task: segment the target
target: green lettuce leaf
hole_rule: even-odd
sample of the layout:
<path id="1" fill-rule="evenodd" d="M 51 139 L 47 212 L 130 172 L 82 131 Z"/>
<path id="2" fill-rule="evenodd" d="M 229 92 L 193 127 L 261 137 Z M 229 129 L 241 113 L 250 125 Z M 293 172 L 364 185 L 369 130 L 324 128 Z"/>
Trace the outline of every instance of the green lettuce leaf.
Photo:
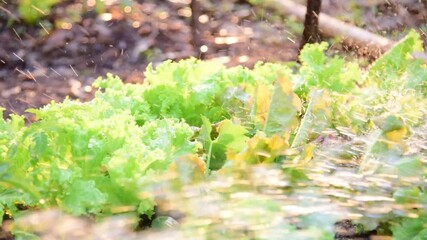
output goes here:
<path id="1" fill-rule="evenodd" d="M 417 218 L 404 218 L 400 224 L 396 226 L 392 227 L 393 237 L 393 239 L 400 240 L 404 240 L 408 239 L 419 240 L 426 239 L 427 235 L 427 227 L 425 223 L 427 222 L 427 217 L 425 216 L 421 216 Z"/>
<path id="2" fill-rule="evenodd" d="M 75 215 L 80 215 L 88 213 L 98 213 L 106 202 L 106 198 L 104 194 L 100 190 L 96 188 L 94 181 L 76 180 L 67 188 L 61 200 L 64 206 L 63 207 L 69 212 Z"/>
<path id="3" fill-rule="evenodd" d="M 368 72 L 367 84 L 374 85 L 384 89 L 389 89 L 398 87 L 403 85 L 406 86 L 425 90 L 426 84 L 425 78 L 422 77 L 427 75 L 427 68 L 425 64 L 422 64 L 421 59 L 415 60 L 412 54 L 414 53 L 423 51 L 422 41 L 420 39 L 420 35 L 414 30 L 412 30 L 392 48 L 384 54 L 371 65 Z"/>
<path id="4" fill-rule="evenodd" d="M 19 0 L 19 4 L 18 8 L 21 18 L 26 22 L 32 24 L 36 23 L 37 21 L 38 20 L 44 16 L 48 15 L 52 6 L 61 1 L 57 0 Z"/>
<path id="5" fill-rule="evenodd" d="M 232 123 L 230 120 L 225 120 L 220 123 L 217 130 L 217 137 L 213 140 L 211 136 L 212 132 L 212 127 L 209 121 L 206 117 L 202 117 L 204 123 L 203 124 L 198 138 L 202 143 L 207 154 L 207 163 L 208 169 L 214 170 L 218 170 L 224 165 L 227 158 L 227 153 L 233 152 L 234 153 L 238 152 L 244 149 L 249 138 L 245 135 L 249 132 L 245 128 L 237 124 Z"/>
<path id="6" fill-rule="evenodd" d="M 301 68 L 299 70 L 300 78 L 295 78 L 294 82 L 296 91 L 301 97 L 308 93 L 310 88 L 327 89 L 335 92 L 344 93 L 352 91 L 355 87 L 357 82 L 361 81 L 361 73 L 358 65 L 353 63 L 344 63 L 344 60 L 338 57 L 335 57 L 331 59 L 326 57 L 324 51 L 328 48 L 328 44 L 326 42 L 311 44 L 306 45 L 301 51 L 299 58 L 302 64 Z"/>

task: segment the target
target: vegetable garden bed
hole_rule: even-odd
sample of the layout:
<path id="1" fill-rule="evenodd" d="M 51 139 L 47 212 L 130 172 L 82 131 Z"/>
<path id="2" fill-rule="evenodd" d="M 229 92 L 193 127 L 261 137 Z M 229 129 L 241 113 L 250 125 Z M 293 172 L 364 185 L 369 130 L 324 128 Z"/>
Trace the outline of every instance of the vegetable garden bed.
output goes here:
<path id="1" fill-rule="evenodd" d="M 40 238 L 68 238 L 70 232 L 47 229 L 39 218 L 26 212 L 55 208 L 75 216 L 88 216 L 90 220 L 68 218 L 83 229 L 83 236 L 101 236 L 110 220 L 97 227 L 91 223 L 119 216 L 125 217 L 116 222 L 117 229 L 124 222 L 135 228 L 143 217 L 152 218 L 152 230 L 140 232 L 122 231 L 130 239 L 164 234 L 172 239 L 327 239 L 346 237 L 336 227 L 347 221 L 354 236 L 367 232 L 379 235 L 392 235 L 394 239 L 427 239 L 426 220 L 426 160 L 427 66 L 422 61 L 413 58 L 412 54 L 423 49 L 419 35 L 413 30 L 392 49 L 377 60 L 367 69 L 361 69 L 356 62 L 347 62 L 338 57 L 330 58 L 323 53 L 329 47 L 324 43 L 305 46 L 300 56 L 301 65 L 291 64 L 259 63 L 252 69 L 240 67 L 226 68 L 216 63 L 191 59 L 176 62 L 166 61 L 155 68 L 150 66 L 145 70 L 145 84 L 125 84 L 112 74 L 93 83 L 98 89 L 94 99 L 85 103 L 68 99 L 61 103 L 52 103 L 40 109 L 28 109 L 38 120 L 26 126 L 23 117 L 16 115 L 0 122 L 0 212 L 4 219 L 16 219 L 10 229 L 17 239 Z M 56 221 L 63 218 L 58 211 L 48 211 L 41 215 Z"/>

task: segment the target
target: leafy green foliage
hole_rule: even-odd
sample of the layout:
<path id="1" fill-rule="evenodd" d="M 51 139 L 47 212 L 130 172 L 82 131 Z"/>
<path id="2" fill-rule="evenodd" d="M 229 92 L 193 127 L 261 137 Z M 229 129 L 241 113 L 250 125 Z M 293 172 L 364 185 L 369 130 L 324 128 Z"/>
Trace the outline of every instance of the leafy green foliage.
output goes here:
<path id="1" fill-rule="evenodd" d="M 343 59 L 336 57 L 331 59 L 327 58 L 324 52 L 328 47 L 328 43 L 322 42 L 323 43 L 308 45 L 302 50 L 299 57 L 302 65 L 299 71 L 300 75 L 295 82 L 297 91 L 301 94 L 306 93 L 312 88 L 328 89 L 332 91 L 343 93 L 348 92 L 354 89 L 356 83 L 360 81 L 362 77 L 358 65 L 351 63 L 345 63 Z"/>
<path id="2" fill-rule="evenodd" d="M 106 203 L 106 198 L 104 194 L 100 190 L 96 188 L 95 182 L 92 180 L 87 181 L 83 180 L 76 180 L 70 184 L 69 188 L 62 200 L 63 208 L 68 210 L 72 213 L 76 215 L 80 215 L 84 214 L 88 212 L 97 213 L 101 210 L 101 206 Z"/>
<path id="3" fill-rule="evenodd" d="M 425 73 L 427 66 L 423 64 L 421 59 L 414 60 L 412 54 L 423 51 L 422 42 L 418 33 L 414 29 L 410 33 L 391 49 L 372 64 L 368 72 L 370 84 L 375 84 L 382 88 L 388 88 L 399 85 L 403 85 L 408 87 L 417 89 L 423 91 L 426 95 L 426 82 Z"/>
<path id="4" fill-rule="evenodd" d="M 415 219 L 411 218 L 406 218 L 397 226 L 393 228 L 392 227 L 393 235 L 393 239 L 399 240 L 410 239 L 417 240 L 426 239 L 427 237 L 427 225 L 426 227 L 427 217 L 425 216 L 418 218 Z"/>
<path id="5" fill-rule="evenodd" d="M 59 0 L 19 0 L 19 4 L 18 9 L 22 19 L 26 22 L 32 24 L 36 23 L 39 19 L 46 15 L 48 15 L 52 6 L 60 2 Z"/>
<path id="6" fill-rule="evenodd" d="M 208 118 L 202 117 L 203 123 L 201 131 L 199 138 L 203 145 L 207 153 L 207 168 L 213 170 L 217 170 L 221 168 L 224 164 L 227 159 L 226 154 L 232 152 L 236 153 L 245 147 L 248 139 L 245 135 L 248 131 L 244 128 L 238 124 L 234 124 L 229 120 L 225 120 L 220 123 L 217 130 L 217 137 L 211 140 L 212 128 Z"/>
<path id="7" fill-rule="evenodd" d="M 161 172 L 167 170 L 169 165 L 180 155 L 195 152 L 197 147 L 194 143 L 190 142 L 192 131 L 188 125 L 173 119 L 155 120 L 148 122 L 143 126 L 137 126 L 129 110 L 114 109 L 107 102 L 96 99 L 88 103 L 80 103 L 67 100 L 60 104 L 53 103 L 40 110 L 30 110 L 37 115 L 39 121 L 28 127 L 23 127 L 15 142 L 11 144 L 3 159 L 1 164 L 8 164 L 11 174 L 2 178 L 3 181 L 14 183 L 18 180 L 22 182 L 28 182 L 36 194 L 31 194 L 30 201 L 25 202 L 41 206 L 45 204 L 57 204 L 73 214 L 98 213 L 102 210 L 108 212 L 108 205 L 138 205 L 140 201 L 136 189 L 141 187 L 144 177 L 149 172 Z M 21 186 L 14 186 L 26 192 Z"/>

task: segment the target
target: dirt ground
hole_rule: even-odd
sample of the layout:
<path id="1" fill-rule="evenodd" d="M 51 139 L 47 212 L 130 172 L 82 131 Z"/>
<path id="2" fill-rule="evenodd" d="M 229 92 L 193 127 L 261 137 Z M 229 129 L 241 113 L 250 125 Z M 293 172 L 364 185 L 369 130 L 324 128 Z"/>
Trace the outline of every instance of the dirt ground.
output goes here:
<path id="1" fill-rule="evenodd" d="M 25 109 L 40 107 L 52 101 L 61 101 L 67 96 L 84 101 L 91 99 L 94 91 L 90 85 L 96 78 L 110 72 L 119 76 L 126 82 L 143 82 L 143 72 L 148 63 L 158 64 L 167 59 L 177 60 L 190 57 L 200 57 L 200 51 L 196 48 L 192 37 L 190 0 L 149 0 L 129 1 L 129 5 L 124 5 L 124 1 L 106 1 L 104 14 L 96 14 L 90 3 L 95 1 L 63 1 L 54 7 L 47 16 L 31 26 L 20 21 L 16 1 L 0 1 L 0 106 L 6 108 L 5 117 L 12 113 L 23 114 Z M 201 40 L 206 51 L 202 56 L 206 59 L 214 59 L 229 66 L 242 65 L 250 67 L 258 61 L 293 61 L 297 59 L 299 42 L 303 28 L 302 24 L 291 17 L 281 16 L 270 10 L 252 6 L 247 1 L 213 0 L 203 0 L 201 15 L 198 20 L 201 27 Z M 382 1 L 378 0 L 355 0 L 351 1 L 323 0 L 322 11 L 342 20 L 395 40 L 399 39 L 411 28 L 417 29 L 425 40 L 427 31 L 427 1 L 419 0 Z M 342 49 L 338 44 L 334 44 L 333 52 Z M 34 120 L 31 115 L 26 114 L 28 121 Z M 339 52 L 349 56 L 353 53 Z M 324 39 L 332 43 L 333 39 Z"/>

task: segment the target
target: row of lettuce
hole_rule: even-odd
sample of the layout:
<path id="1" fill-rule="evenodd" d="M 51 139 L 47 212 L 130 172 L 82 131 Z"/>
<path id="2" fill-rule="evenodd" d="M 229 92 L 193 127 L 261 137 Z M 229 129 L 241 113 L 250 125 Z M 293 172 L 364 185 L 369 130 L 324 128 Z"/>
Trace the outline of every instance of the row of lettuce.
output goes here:
<path id="1" fill-rule="evenodd" d="M 315 153 L 316 140 L 330 130 L 348 129 L 354 136 L 372 136 L 373 141 L 364 145 L 363 153 L 349 156 L 361 160 L 360 173 L 379 172 L 418 177 L 420 185 L 401 187 L 397 201 L 427 204 L 427 195 L 423 183 L 426 175 L 425 148 L 413 150 L 407 143 L 416 136 L 423 140 L 415 131 L 426 124 L 427 67 L 422 61 L 413 57 L 411 53 L 424 50 L 419 35 L 414 30 L 392 49 L 365 70 L 356 63 L 325 55 L 328 45 L 324 43 L 305 46 L 300 55 L 301 66 L 267 63 L 259 63 L 252 69 L 240 67 L 226 68 L 216 63 L 191 59 L 175 62 L 167 61 L 156 67 L 150 66 L 146 69 L 144 85 L 124 84 L 119 78 L 109 75 L 104 79 L 99 79 L 93 84 L 99 89 L 94 99 L 84 103 L 68 99 L 61 103 L 52 103 L 40 109 L 28 109 L 38 117 L 36 122 L 26 125 L 22 116 L 12 115 L 9 119 L 0 121 L 0 215 L 16 216 L 20 211 L 17 207 L 34 208 L 58 207 L 74 215 L 91 214 L 106 216 L 125 210 L 152 216 L 155 204 L 154 197 L 146 190 L 158 175 L 175 173 L 181 176 L 202 179 L 225 165 L 241 166 L 249 164 L 286 162 L 285 153 L 295 149 L 301 152 L 296 161 L 305 162 Z M 416 221 L 418 225 L 412 237 L 419 235 L 423 228 L 422 221 L 402 218 L 401 230 L 407 222 Z M 427 218 L 426 214 L 420 209 L 420 218 Z M 371 164 L 374 158 L 377 164 Z"/>

